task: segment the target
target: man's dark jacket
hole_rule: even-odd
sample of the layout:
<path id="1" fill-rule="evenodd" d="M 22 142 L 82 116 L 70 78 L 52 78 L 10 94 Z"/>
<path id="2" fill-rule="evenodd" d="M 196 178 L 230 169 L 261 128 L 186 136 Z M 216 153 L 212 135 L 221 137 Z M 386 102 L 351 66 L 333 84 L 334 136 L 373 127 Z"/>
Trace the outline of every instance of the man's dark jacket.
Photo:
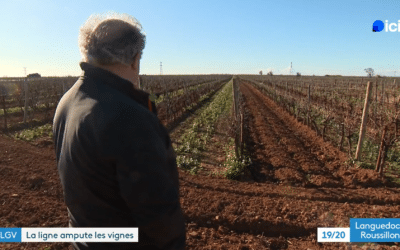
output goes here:
<path id="1" fill-rule="evenodd" d="M 86 63 L 80 63 L 83 73 L 75 84 L 61 99 L 57 107 L 53 123 L 53 128 L 57 165 L 64 193 L 64 197 L 68 210 L 71 227 L 139 227 L 139 243 L 74 243 L 75 249 L 185 249 L 185 224 L 179 201 L 179 182 L 175 154 L 167 131 L 157 117 L 154 103 L 150 102 L 147 93 L 134 88 L 132 83 L 110 72 Z"/>

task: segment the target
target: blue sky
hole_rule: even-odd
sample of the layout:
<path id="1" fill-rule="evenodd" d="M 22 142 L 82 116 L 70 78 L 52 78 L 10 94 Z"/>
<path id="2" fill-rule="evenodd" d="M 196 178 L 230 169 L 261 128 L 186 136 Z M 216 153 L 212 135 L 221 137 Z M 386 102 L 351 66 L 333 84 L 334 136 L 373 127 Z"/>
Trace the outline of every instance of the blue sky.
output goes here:
<path id="1" fill-rule="evenodd" d="M 39 72 L 43 76 L 54 76 L 79 75 L 81 71 L 79 64 L 81 58 L 77 44 L 79 28 L 91 14 L 112 11 L 133 15 L 140 21 L 148 37 L 141 63 L 141 74 L 159 74 L 162 61 L 164 74 L 257 74 L 261 70 L 266 73 L 271 70 L 276 74 L 287 74 L 292 61 L 294 72 L 300 72 L 304 75 L 320 75 L 331 74 L 366 76 L 364 69 L 370 67 L 379 75 L 400 75 L 400 32 L 372 32 L 372 25 L 375 20 L 387 20 L 391 23 L 397 23 L 400 18 L 400 5 L 396 0 L 388 1 L 354 1 L 348 0 L 324 1 L 318 0 L 288 1 L 257 1 L 253 0 L 231 1 L 201 0 L 169 1 L 136 0 L 122 1 L 98 0 L 94 1 L 16 0 L 0 0 L 1 5 L 0 12 L 0 76 L 24 76 L 24 67 L 28 68 L 26 74 Z"/>

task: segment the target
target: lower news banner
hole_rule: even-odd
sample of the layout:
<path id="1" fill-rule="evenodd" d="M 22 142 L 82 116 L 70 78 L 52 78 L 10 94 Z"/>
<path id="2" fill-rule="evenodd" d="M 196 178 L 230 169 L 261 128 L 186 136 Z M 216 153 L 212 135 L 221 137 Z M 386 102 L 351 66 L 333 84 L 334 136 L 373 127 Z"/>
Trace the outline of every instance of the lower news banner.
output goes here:
<path id="1" fill-rule="evenodd" d="M 138 242 L 139 238 L 138 232 L 138 228 L 0 228 L 0 242 Z"/>
<path id="2" fill-rule="evenodd" d="M 350 231 L 351 233 L 350 238 L 350 242 L 400 242 L 400 219 L 396 218 L 383 218 L 385 219 L 377 218 L 370 218 L 366 219 L 356 218 L 352 218 L 350 221 Z"/>

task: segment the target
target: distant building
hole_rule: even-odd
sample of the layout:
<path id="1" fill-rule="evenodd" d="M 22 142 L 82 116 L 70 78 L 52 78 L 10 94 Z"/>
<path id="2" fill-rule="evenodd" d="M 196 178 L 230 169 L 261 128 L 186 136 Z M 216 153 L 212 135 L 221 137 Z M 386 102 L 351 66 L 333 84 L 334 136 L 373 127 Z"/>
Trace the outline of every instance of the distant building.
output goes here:
<path id="1" fill-rule="evenodd" d="M 41 77 L 41 75 L 37 73 L 35 73 L 27 75 L 28 79 L 29 78 Z"/>

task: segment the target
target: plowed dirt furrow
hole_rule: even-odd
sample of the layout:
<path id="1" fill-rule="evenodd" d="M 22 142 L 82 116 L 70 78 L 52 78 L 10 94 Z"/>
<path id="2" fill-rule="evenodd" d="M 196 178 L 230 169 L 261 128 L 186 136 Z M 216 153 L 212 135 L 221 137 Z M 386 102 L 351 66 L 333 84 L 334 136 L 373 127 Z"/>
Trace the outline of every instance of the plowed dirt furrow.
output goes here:
<path id="1" fill-rule="evenodd" d="M 341 152 L 318 137 L 308 128 L 300 124 L 257 89 L 248 83 L 242 83 L 241 88 L 250 118 L 250 133 L 252 142 L 250 148 L 256 163 L 259 169 L 259 176 L 263 176 L 265 180 L 272 180 L 276 182 L 284 182 L 295 186 L 316 187 L 345 187 L 361 185 L 362 186 L 378 186 L 383 184 L 375 172 L 368 170 L 360 170 L 348 169 L 345 163 L 347 157 Z M 359 178 L 361 174 L 363 178 Z"/>
<path id="2" fill-rule="evenodd" d="M 181 202 L 187 224 L 187 249 L 280 249 L 288 245 L 287 239 L 279 236 L 294 237 L 290 242 L 296 242 L 296 245 L 312 245 L 311 241 L 301 243 L 297 242 L 306 239 L 313 233 L 315 225 L 301 222 L 308 220 L 302 212 L 302 208 L 306 207 L 308 200 L 298 200 L 294 202 L 299 210 L 290 212 L 289 208 L 293 202 L 285 193 L 272 192 L 274 185 L 270 184 L 243 183 L 222 179 L 215 179 L 204 176 L 193 176 L 180 171 L 181 195 Z M 286 220 L 290 217 L 294 220 Z"/>
<path id="3" fill-rule="evenodd" d="M 400 202 L 398 190 L 392 189 L 388 190 L 380 188 L 375 190 L 369 189 L 362 190 L 358 189 L 352 190 L 337 188 L 310 189 L 301 187 L 293 187 L 266 183 L 238 182 L 222 179 L 217 179 L 205 176 L 194 176 L 180 171 L 181 195 L 181 202 L 187 224 L 187 239 L 188 249 L 233 249 L 237 246 L 248 247 L 255 249 L 285 249 L 284 245 L 291 249 L 337 249 L 339 245 L 335 243 L 326 243 L 319 245 L 315 243 L 316 227 L 349 227 L 349 217 L 360 217 L 371 218 L 396 216 Z M 383 206 L 385 197 L 391 197 L 390 205 Z"/>
<path id="4" fill-rule="evenodd" d="M 299 138 L 295 131 L 290 128 L 287 123 L 272 110 L 274 107 L 273 103 L 265 98 L 259 91 L 248 85 L 244 85 L 242 90 L 246 100 L 250 108 L 250 114 L 253 119 L 255 125 L 250 128 L 256 133 L 252 133 L 263 141 L 254 147 L 257 150 L 263 151 L 264 156 L 271 165 L 267 174 L 272 176 L 269 178 L 284 181 L 288 181 L 296 185 L 305 185 L 310 184 L 311 178 L 324 178 L 328 180 L 324 183 L 335 183 L 337 187 L 340 182 L 339 178 L 332 176 L 332 173 L 324 163 L 317 158 L 325 153 L 318 151 L 311 152 L 311 147 Z"/>
<path id="5" fill-rule="evenodd" d="M 22 141 L 14 140 L 3 135 L 0 136 L 0 227 L 68 227 L 68 222 L 67 209 L 64 202 L 60 180 L 58 176 L 53 146 L 47 146 L 39 148 Z M 54 249 L 66 249 L 71 244 L 65 243 L 1 243 L 0 249 L 43 249 L 50 246 Z"/>

